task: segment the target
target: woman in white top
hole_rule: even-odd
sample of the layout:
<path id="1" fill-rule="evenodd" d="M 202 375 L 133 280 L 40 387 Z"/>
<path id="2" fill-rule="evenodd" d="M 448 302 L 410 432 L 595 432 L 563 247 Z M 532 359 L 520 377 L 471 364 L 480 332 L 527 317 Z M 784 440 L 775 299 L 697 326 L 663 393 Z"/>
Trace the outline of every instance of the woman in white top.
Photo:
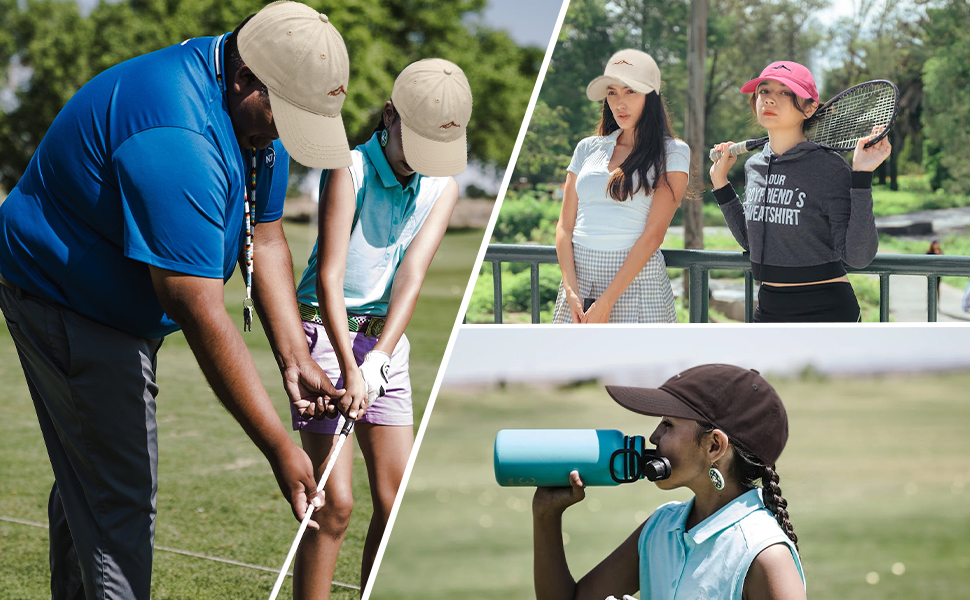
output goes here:
<path id="1" fill-rule="evenodd" d="M 673 293 L 659 246 L 687 188 L 690 159 L 688 144 L 675 138 L 659 92 L 661 86 L 659 69 L 653 59 L 644 52 L 628 49 L 613 54 L 602 76 L 591 81 L 586 94 L 593 101 L 603 100 L 598 135 L 584 139 L 577 146 L 568 169 L 563 204 L 557 230 L 556 245 L 562 277 L 553 323 L 599 323 L 676 322 Z"/>

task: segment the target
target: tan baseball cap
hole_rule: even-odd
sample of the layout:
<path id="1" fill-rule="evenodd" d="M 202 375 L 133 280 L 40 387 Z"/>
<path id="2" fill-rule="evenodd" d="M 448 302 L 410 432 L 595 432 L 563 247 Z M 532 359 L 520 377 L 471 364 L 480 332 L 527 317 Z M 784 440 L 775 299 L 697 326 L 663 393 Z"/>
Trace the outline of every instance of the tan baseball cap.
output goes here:
<path id="1" fill-rule="evenodd" d="M 462 70 L 452 62 L 442 59 L 434 58 L 417 61 L 405 68 L 398 76 L 393 87 L 391 99 L 402 120 L 402 138 L 405 157 L 408 164 L 419 174 L 439 177 L 457 175 L 465 170 L 467 162 L 466 129 L 472 113 L 472 93 L 468 82 Z"/>
<path id="2" fill-rule="evenodd" d="M 312 168 L 331 169 L 351 166 L 352 162 L 346 134 L 340 112 L 346 96 L 349 77 L 349 59 L 342 37 L 326 16 L 299 2 L 281 1 L 266 5 L 239 32 L 238 46 L 242 60 L 267 87 L 274 119 L 283 145 L 295 161 Z"/>
<path id="3" fill-rule="evenodd" d="M 659 92 L 661 85 L 660 71 L 654 59 L 649 55 L 641 51 L 633 49 L 626 49 L 617 52 L 612 56 L 607 64 L 603 75 L 592 80 L 587 87 L 587 95 L 590 100 L 597 101 L 604 99 L 607 95 L 609 85 L 629 87 L 637 92 L 646 94 L 655 91 Z"/>

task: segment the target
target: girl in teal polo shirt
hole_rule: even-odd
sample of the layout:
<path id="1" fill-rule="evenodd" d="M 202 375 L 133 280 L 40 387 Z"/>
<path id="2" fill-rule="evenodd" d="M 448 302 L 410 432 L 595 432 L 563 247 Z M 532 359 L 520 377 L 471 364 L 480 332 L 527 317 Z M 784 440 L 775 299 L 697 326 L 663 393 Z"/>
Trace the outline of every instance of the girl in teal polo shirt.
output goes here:
<path id="1" fill-rule="evenodd" d="M 637 413 L 663 417 L 650 440 L 671 464 L 671 477 L 655 482 L 663 490 L 687 487 L 696 494 L 688 503 L 671 502 L 658 508 L 622 544 L 577 583 L 570 574 L 563 549 L 562 512 L 585 497 L 580 473 L 572 471 L 569 488 L 538 488 L 533 503 L 536 600 L 567 598 L 601 600 L 610 596 L 620 597 L 640 591 L 642 599 L 732 599 L 762 598 L 803 600 L 807 595 L 795 536 L 774 466 L 788 438 L 787 416 L 778 394 L 757 372 L 728 365 L 701 365 L 676 375 L 657 389 L 607 386 L 607 391 L 622 406 Z"/>
<path id="2" fill-rule="evenodd" d="M 448 226 L 458 195 L 458 185 L 452 177 L 466 169 L 466 128 L 471 114 L 472 94 L 460 67 L 441 59 L 426 59 L 409 65 L 398 77 L 373 137 L 353 151 L 351 168 L 325 172 L 321 184 L 318 240 L 297 292 L 310 355 L 345 393 L 338 401 L 339 417 L 306 420 L 306 413 L 317 410 L 308 402 L 291 406 L 294 425 L 320 477 L 346 416 L 356 419 L 355 431 L 367 468 L 374 511 L 365 541 L 360 584 L 364 588 L 410 455 L 413 442 L 413 416 L 408 368 L 410 346 L 404 331 L 412 315 L 425 274 Z M 348 525 L 352 508 L 352 452 L 342 451 L 325 487 L 326 507 L 315 514 L 320 531 L 308 530 L 294 562 L 294 598 L 328 599 L 338 553 Z"/>

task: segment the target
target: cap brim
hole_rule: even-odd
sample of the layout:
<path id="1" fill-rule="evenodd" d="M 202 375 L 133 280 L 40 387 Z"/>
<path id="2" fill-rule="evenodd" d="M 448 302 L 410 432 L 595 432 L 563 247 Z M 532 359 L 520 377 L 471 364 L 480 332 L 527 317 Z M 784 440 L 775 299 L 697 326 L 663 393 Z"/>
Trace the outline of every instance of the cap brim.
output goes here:
<path id="1" fill-rule="evenodd" d="M 340 115 L 328 116 L 310 112 L 294 105 L 269 90 L 270 103 L 280 139 L 290 156 L 299 163 L 310 168 L 331 169 L 348 167 L 352 165 L 352 160 L 345 130 Z"/>
<path id="2" fill-rule="evenodd" d="M 422 137 L 406 125 L 402 119 L 401 126 L 403 147 L 405 158 L 408 164 L 415 172 L 425 176 L 442 177 L 458 175 L 466 169 L 467 163 L 467 146 L 465 132 L 456 140 L 448 142 L 435 141 Z"/>
<path id="3" fill-rule="evenodd" d="M 796 82 L 782 77 L 760 77 L 749 81 L 740 88 L 740 93 L 750 93 L 754 92 L 762 81 L 769 80 L 777 81 L 782 83 L 789 87 L 795 94 L 804 99 L 809 99 L 816 100 L 812 96 L 803 86 Z"/>
<path id="4" fill-rule="evenodd" d="M 596 78 L 589 83 L 586 90 L 587 96 L 591 101 L 598 101 L 604 99 L 607 95 L 609 86 L 615 86 L 628 87 L 639 93 L 646 94 L 655 91 L 652 87 L 635 81 L 626 81 L 616 77 L 603 75 Z"/>
<path id="5" fill-rule="evenodd" d="M 606 386 L 606 390 L 616 402 L 629 410 L 641 414 L 653 416 L 682 418 L 697 421 L 707 421 L 707 419 L 692 409 L 686 404 L 675 396 L 661 389 L 618 386 Z"/>

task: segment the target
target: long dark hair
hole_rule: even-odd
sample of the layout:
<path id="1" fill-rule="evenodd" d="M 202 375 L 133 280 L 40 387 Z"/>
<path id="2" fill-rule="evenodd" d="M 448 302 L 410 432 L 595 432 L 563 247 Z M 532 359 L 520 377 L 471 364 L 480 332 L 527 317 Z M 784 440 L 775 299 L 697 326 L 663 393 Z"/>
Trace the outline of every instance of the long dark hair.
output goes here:
<path id="1" fill-rule="evenodd" d="M 734 448 L 736 459 L 733 463 L 732 474 L 740 480 L 742 484 L 750 488 L 761 487 L 763 491 L 762 495 L 766 507 L 774 516 L 779 525 L 798 551 L 798 538 L 793 529 L 787 509 L 788 502 L 782 495 L 782 491 L 779 485 L 780 479 L 773 465 L 768 465 L 756 457 L 752 452 L 733 439 L 729 441 Z M 706 434 L 712 432 L 715 428 L 714 424 L 698 422 L 697 442 L 700 443 Z"/>
<path id="2" fill-rule="evenodd" d="M 649 195 L 652 191 L 646 177 L 652 168 L 654 175 L 654 187 L 666 174 L 666 141 L 674 138 L 670 120 L 660 94 L 655 91 L 646 94 L 644 106 L 639 119 L 635 126 L 635 146 L 620 166 L 611 173 L 607 186 L 608 193 L 615 201 L 624 201 L 641 190 Z M 619 127 L 609 106 L 608 102 L 605 98 L 602 102 L 602 116 L 597 128 L 597 135 L 606 136 L 616 131 Z M 637 185 L 634 189 L 634 175 L 636 175 Z"/>

